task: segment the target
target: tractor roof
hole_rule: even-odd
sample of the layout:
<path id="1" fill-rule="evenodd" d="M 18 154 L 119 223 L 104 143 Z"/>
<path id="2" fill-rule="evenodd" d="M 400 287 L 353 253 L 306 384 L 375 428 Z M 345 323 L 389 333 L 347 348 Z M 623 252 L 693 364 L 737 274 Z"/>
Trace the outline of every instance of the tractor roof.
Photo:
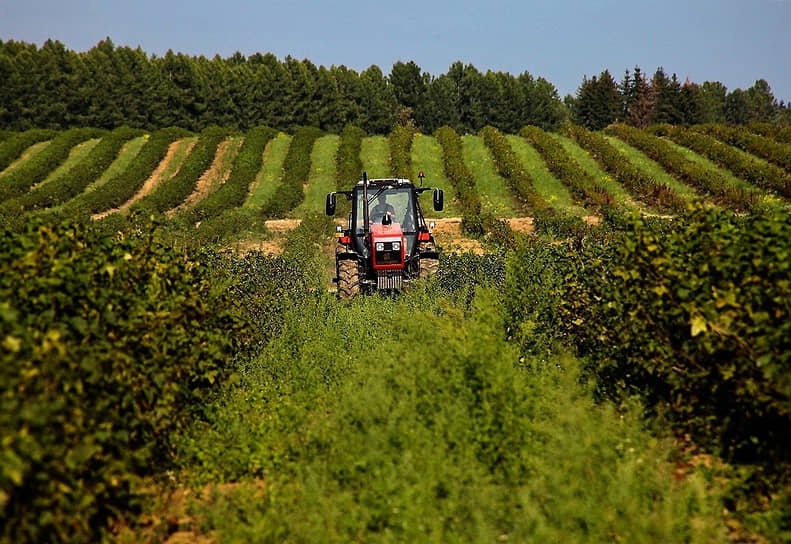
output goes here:
<path id="1" fill-rule="evenodd" d="M 401 178 L 391 178 L 389 179 L 368 179 L 369 186 L 380 186 L 384 185 L 393 186 L 415 186 L 409 179 Z M 355 185 L 360 186 L 363 186 L 363 181 L 361 180 Z"/>

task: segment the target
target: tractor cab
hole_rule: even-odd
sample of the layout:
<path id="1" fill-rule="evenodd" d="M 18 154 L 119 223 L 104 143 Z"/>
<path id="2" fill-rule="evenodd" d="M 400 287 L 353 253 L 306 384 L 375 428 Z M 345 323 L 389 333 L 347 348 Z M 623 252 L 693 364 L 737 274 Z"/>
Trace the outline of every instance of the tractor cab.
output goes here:
<path id="1" fill-rule="evenodd" d="M 438 256 L 431 233 L 420 208 L 419 194 L 432 189 L 422 186 L 423 177 L 421 172 L 421 186 L 417 187 L 408 179 L 367 179 L 367 175 L 349 191 L 327 194 L 326 215 L 335 215 L 336 194 L 342 194 L 352 202 L 347 230 L 339 228 L 339 244 L 336 250 L 336 265 L 339 296 L 343 298 L 355 295 L 359 292 L 386 291 L 397 291 L 403 288 L 405 282 L 433 273 L 438 267 Z M 441 211 L 443 206 L 442 190 L 434 189 L 434 210 Z"/>

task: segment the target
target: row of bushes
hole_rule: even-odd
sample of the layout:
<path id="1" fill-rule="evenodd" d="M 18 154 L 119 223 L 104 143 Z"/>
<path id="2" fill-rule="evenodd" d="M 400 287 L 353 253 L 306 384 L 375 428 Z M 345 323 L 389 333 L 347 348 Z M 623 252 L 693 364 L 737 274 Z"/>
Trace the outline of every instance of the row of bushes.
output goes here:
<path id="1" fill-rule="evenodd" d="M 751 122 L 746 125 L 747 129 L 756 134 L 762 136 L 772 139 L 780 143 L 791 143 L 791 126 L 781 127 L 770 123 L 758 122 Z"/>
<path id="2" fill-rule="evenodd" d="M 462 225 L 465 231 L 474 235 L 483 235 L 484 229 L 481 219 L 482 207 L 481 199 L 476 186 L 474 176 L 464 162 L 462 140 L 455 130 L 448 126 L 443 126 L 435 131 L 435 135 L 443 150 L 443 161 L 445 175 L 456 191 L 456 196 L 462 212 Z"/>
<path id="3" fill-rule="evenodd" d="M 621 124 L 609 126 L 606 131 L 638 149 L 657 162 L 678 179 L 683 182 L 714 198 L 716 202 L 742 210 L 750 208 L 754 202 L 754 194 L 738 189 L 717 173 L 697 163 L 687 159 L 683 154 L 669 143 L 658 137 L 636 128 Z"/>
<path id="4" fill-rule="evenodd" d="M 358 181 L 362 178 L 363 164 L 360 157 L 363 139 L 366 135 L 365 131 L 353 125 L 347 125 L 341 133 L 336 157 L 336 169 L 335 174 L 336 190 L 348 190 Z M 345 217 L 350 213 L 350 202 L 344 198 L 337 201 L 336 216 Z"/>
<path id="5" fill-rule="evenodd" d="M 202 221 L 218 216 L 225 211 L 242 205 L 249 194 L 250 185 L 260 170 L 263 162 L 263 151 L 269 141 L 277 135 L 277 131 L 269 127 L 262 126 L 253 129 L 247 133 L 243 144 L 233 163 L 232 170 L 226 182 L 191 209 L 184 213 L 185 219 L 191 223 Z"/>
<path id="6" fill-rule="evenodd" d="M 149 137 L 134 159 L 124 171 L 92 190 L 81 193 L 61 207 L 60 214 L 64 216 L 88 220 L 91 215 L 121 206 L 130 199 L 140 190 L 147 179 L 166 156 L 170 145 L 175 141 L 192 135 L 188 131 L 179 128 L 169 127 L 155 132 Z"/>
<path id="7" fill-rule="evenodd" d="M 536 190 L 533 181 L 503 134 L 491 125 L 482 129 L 479 134 L 488 148 L 494 161 L 497 171 L 508 183 L 514 193 L 529 206 L 534 216 L 551 216 L 556 213 Z"/>
<path id="8" fill-rule="evenodd" d="M 580 167 L 558 141 L 538 127 L 532 126 L 526 126 L 518 133 L 532 144 L 541 155 L 550 171 L 560 180 L 568 186 L 576 197 L 585 204 L 600 208 L 604 206 L 611 206 L 615 204 L 613 197 L 598 181 Z"/>
<path id="9" fill-rule="evenodd" d="M 411 150 L 414 137 L 414 129 L 410 127 L 396 126 L 389 136 L 390 162 L 391 175 L 397 178 L 413 179 L 411 159 Z"/>
<path id="10" fill-rule="evenodd" d="M 667 137 L 679 144 L 688 148 L 708 158 L 721 166 L 726 168 L 742 179 L 764 189 L 776 191 L 785 196 L 791 196 L 791 176 L 782 169 L 773 164 L 760 161 L 750 155 L 738 151 L 732 147 L 710 136 L 687 129 L 668 125 L 659 125 L 653 128 L 655 134 Z"/>
<path id="11" fill-rule="evenodd" d="M 216 127 L 210 127 L 202 131 L 195 146 L 185 160 L 176 175 L 160 184 L 156 189 L 132 206 L 132 210 L 150 211 L 162 213 L 177 207 L 186 200 L 195 189 L 200 176 L 208 170 L 215 158 L 217 149 L 221 141 L 228 137 L 230 131 Z"/>
<path id="12" fill-rule="evenodd" d="M 20 196 L 7 201 L 0 206 L 0 214 L 7 213 L 18 216 L 31 209 L 53 207 L 64 203 L 84 191 L 87 186 L 101 176 L 117 157 L 121 149 L 127 141 L 144 134 L 144 130 L 121 127 L 104 136 L 101 140 L 89 153 L 85 158 L 55 179 L 51 180 Z"/>
<path id="13" fill-rule="evenodd" d="M 671 210 L 675 212 L 681 212 L 684 208 L 684 201 L 668 186 L 659 182 L 635 166 L 600 134 L 592 132 L 581 126 L 573 125 L 568 127 L 568 135 L 593 156 L 601 166 L 634 195 L 648 205 L 661 210 Z"/>
<path id="14" fill-rule="evenodd" d="M 787 214 L 738 216 L 729 211 L 698 207 L 658 232 L 638 217 L 632 219 L 632 230 L 610 244 L 596 244 L 583 248 L 562 244 L 537 244 L 521 251 L 509 260 L 505 300 L 511 329 L 527 351 L 546 353 L 557 341 L 573 347 L 591 359 L 592 370 L 598 375 L 603 391 L 620 391 L 624 385 L 642 392 L 658 411 L 668 413 L 678 426 L 694 435 L 698 442 L 720 450 L 729 459 L 762 463 L 780 472 L 791 460 L 788 438 L 791 428 L 791 220 Z"/>
<path id="15" fill-rule="evenodd" d="M 262 213 L 268 217 L 283 217 L 289 212 L 301 204 L 304 200 L 304 192 L 303 185 L 308 181 L 311 164 L 311 153 L 316 139 L 323 135 L 323 131 L 314 127 L 301 127 L 295 131 L 283 164 L 283 176 L 282 181 L 268 202 L 264 205 Z"/>
<path id="16" fill-rule="evenodd" d="M 0 129 L 0 143 L 4 142 L 7 139 L 11 136 L 17 133 L 4 129 Z"/>
<path id="17" fill-rule="evenodd" d="M 89 227 L 63 223 L 49 228 L 28 224 L 22 233 L 5 232 L 0 242 L 0 429 L 0 542 L 100 542 L 103 529 L 111 518 L 141 506 L 134 493 L 140 487 L 139 478 L 159 473 L 169 468 L 172 454 L 170 435 L 192 421 L 216 386 L 226 378 L 232 368 L 227 364 L 243 321 L 229 311 L 238 303 L 213 283 L 213 269 L 200 259 L 186 259 L 158 241 L 149 224 L 147 235 L 115 237 L 97 236 Z"/>
<path id="18" fill-rule="evenodd" d="M 733 127 L 717 124 L 707 124 L 693 127 L 694 130 L 706 134 L 771 162 L 791 173 L 791 145 L 784 143 L 780 143 L 769 138 L 755 134 L 745 127 Z"/>
<path id="19" fill-rule="evenodd" d="M 4 138 L 0 144 L 0 172 L 6 169 L 11 163 L 22 155 L 22 153 L 32 145 L 36 143 L 54 138 L 58 134 L 55 130 L 39 129 L 33 129 L 18 133 L 8 133 L 6 138 Z"/>
<path id="20" fill-rule="evenodd" d="M 87 128 L 65 130 L 57 135 L 46 148 L 4 176 L 0 185 L 0 202 L 22 195 L 32 186 L 42 181 L 66 159 L 73 148 L 86 140 L 102 136 L 105 132 L 104 130 Z"/>

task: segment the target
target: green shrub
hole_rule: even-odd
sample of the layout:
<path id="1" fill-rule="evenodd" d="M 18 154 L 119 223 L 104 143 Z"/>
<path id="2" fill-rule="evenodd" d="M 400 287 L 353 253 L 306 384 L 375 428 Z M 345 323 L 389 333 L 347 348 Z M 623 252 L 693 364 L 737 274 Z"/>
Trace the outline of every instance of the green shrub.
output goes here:
<path id="1" fill-rule="evenodd" d="M 567 130 L 570 137 L 591 154 L 597 162 L 619 182 L 639 199 L 651 206 L 661 210 L 684 211 L 684 201 L 669 187 L 657 181 L 635 166 L 600 134 L 592 132 L 581 126 L 570 125 Z"/>
<path id="2" fill-rule="evenodd" d="M 654 128 L 655 132 L 669 138 L 675 142 L 696 152 L 706 157 L 729 170 L 742 179 L 762 188 L 778 192 L 786 197 L 791 196 L 791 176 L 782 169 L 770 163 L 765 163 L 757 160 L 712 137 L 683 128 L 663 125 Z"/>
<path id="3" fill-rule="evenodd" d="M 22 195 L 32 186 L 44 180 L 48 174 L 57 168 L 68 156 L 73 147 L 89 139 L 102 136 L 105 131 L 99 129 L 83 128 L 76 128 L 59 133 L 45 149 L 4 176 L 0 185 L 0 202 Z"/>
<path id="4" fill-rule="evenodd" d="M 0 144 L 10 137 L 16 134 L 16 132 L 11 131 L 3 129 L 0 129 Z"/>
<path id="5" fill-rule="evenodd" d="M 787 143 L 780 143 L 771 139 L 752 133 L 745 127 L 732 127 L 715 124 L 707 124 L 693 127 L 695 131 L 701 132 L 767 160 L 791 173 L 791 146 Z"/>
<path id="6" fill-rule="evenodd" d="M 575 346 L 584 355 L 591 357 L 604 388 L 612 389 L 620 383 L 645 390 L 656 403 L 702 443 L 718 447 L 730 458 L 768 463 L 791 461 L 785 438 L 791 430 L 791 257 L 791 220 L 782 214 L 738 217 L 728 212 L 699 208 L 659 232 L 639 218 L 633 219 L 633 229 L 612 243 L 584 248 L 556 245 L 525 249 L 508 263 L 507 305 L 512 325 L 528 349 L 541 351 L 556 341 Z"/>
<path id="7" fill-rule="evenodd" d="M 186 220 L 192 223 L 216 217 L 228 209 L 241 206 L 244 202 L 249 192 L 250 185 L 260 170 L 263 162 L 263 150 L 269 141 L 277 135 L 277 131 L 271 128 L 262 126 L 251 130 L 246 136 L 243 144 L 234 162 L 230 176 L 225 183 L 190 210 L 183 214 Z"/>
<path id="8" fill-rule="evenodd" d="M 156 235 L 114 237 L 99 236 L 83 227 L 63 224 L 52 227 L 31 225 L 21 234 L 6 232 L 0 241 L 0 394 L 0 539 L 4 542 L 97 542 L 110 519 L 139 505 L 135 495 L 138 477 L 156 474 L 171 466 L 170 434 L 192 420 L 211 391 L 230 373 L 230 352 L 242 332 L 243 317 L 230 313 L 232 299 L 215 285 L 215 266 L 176 254 L 156 240 Z"/>
<path id="9" fill-rule="evenodd" d="M 733 186 L 719 174 L 701 165 L 687 159 L 682 153 L 660 138 L 642 130 L 624 125 L 618 124 L 607 127 L 606 132 L 615 136 L 641 151 L 664 167 L 668 172 L 681 181 L 712 197 L 717 203 L 734 207 L 739 210 L 748 209 L 754 204 L 754 195 L 746 192 Z"/>
<path id="10" fill-rule="evenodd" d="M 92 182 L 96 180 L 110 165 L 114 161 L 124 144 L 129 140 L 143 134 L 143 130 L 126 127 L 120 127 L 103 137 L 84 159 L 57 178 L 49 181 L 23 195 L 3 203 L 1 213 L 8 213 L 20 215 L 29 209 L 52 207 L 63 203 L 80 193 Z"/>
<path id="11" fill-rule="evenodd" d="M 462 224 L 465 232 L 475 235 L 480 235 L 484 233 L 484 226 L 481 217 L 482 207 L 481 200 L 476 187 L 474 177 L 464 162 L 462 142 L 461 137 L 450 127 L 444 126 L 436 130 L 435 135 L 443 150 L 444 173 L 457 192 L 456 196 L 462 211 Z"/>
<path id="12" fill-rule="evenodd" d="M 360 157 L 362 141 L 366 134 L 364 130 L 352 125 L 347 125 L 341 133 L 336 158 L 336 190 L 349 190 L 356 182 L 362 178 L 363 165 Z M 337 205 L 336 216 L 345 217 L 350 213 L 350 202 L 345 199 L 339 199 Z"/>
<path id="13" fill-rule="evenodd" d="M 390 160 L 390 167 L 391 175 L 397 178 L 413 179 L 413 175 L 411 161 L 411 149 L 415 131 L 412 127 L 396 126 L 389 136 Z"/>
<path id="14" fill-rule="evenodd" d="M 80 194 L 62 206 L 61 214 L 65 217 L 78 218 L 86 221 L 90 215 L 121 206 L 137 193 L 154 170 L 166 156 L 170 144 L 179 139 L 189 136 L 189 132 L 181 128 L 169 127 L 153 133 L 126 170 L 95 189 Z"/>
<path id="15" fill-rule="evenodd" d="M 540 128 L 533 126 L 526 126 L 518 133 L 530 142 L 541 155 L 550 171 L 560 180 L 566 184 L 577 198 L 584 203 L 598 208 L 604 206 L 615 206 L 615 200 L 600 183 L 578 165 L 559 143 Z"/>
<path id="16" fill-rule="evenodd" d="M 163 213 L 176 207 L 185 201 L 194 190 L 201 175 L 209 169 L 215 156 L 219 143 L 228 136 L 229 131 L 218 127 L 210 127 L 202 131 L 195 146 L 185 160 L 176 175 L 160 184 L 156 189 L 132 206 L 132 210 Z"/>
<path id="17" fill-rule="evenodd" d="M 283 165 L 283 180 L 263 208 L 262 214 L 267 217 L 283 217 L 304 201 L 304 185 L 308 180 L 311 164 L 311 152 L 316 139 L 323 135 L 323 131 L 314 127 L 302 127 L 297 129 L 292 140 Z"/>
<path id="18" fill-rule="evenodd" d="M 15 160 L 20 157 L 25 150 L 35 143 L 53 138 L 57 135 L 57 131 L 40 129 L 33 129 L 18 133 L 9 133 L 5 139 L 0 144 L 0 172 L 4 170 Z"/>
<path id="19" fill-rule="evenodd" d="M 498 172 L 509 184 L 512 190 L 521 200 L 527 204 L 532 211 L 534 216 L 552 216 L 556 213 L 536 190 L 532 179 L 513 151 L 506 138 L 495 127 L 487 126 L 482 129 L 479 134 L 483 139 L 491 154 Z"/>

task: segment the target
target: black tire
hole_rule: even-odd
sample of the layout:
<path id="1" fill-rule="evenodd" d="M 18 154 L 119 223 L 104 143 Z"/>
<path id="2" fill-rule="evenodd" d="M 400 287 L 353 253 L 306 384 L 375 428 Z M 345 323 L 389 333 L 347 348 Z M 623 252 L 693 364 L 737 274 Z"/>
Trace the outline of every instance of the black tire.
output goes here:
<path id="1" fill-rule="evenodd" d="M 358 261 L 350 259 L 345 259 L 338 262 L 338 297 L 342 299 L 349 299 L 354 298 L 360 293 L 359 270 Z"/>

